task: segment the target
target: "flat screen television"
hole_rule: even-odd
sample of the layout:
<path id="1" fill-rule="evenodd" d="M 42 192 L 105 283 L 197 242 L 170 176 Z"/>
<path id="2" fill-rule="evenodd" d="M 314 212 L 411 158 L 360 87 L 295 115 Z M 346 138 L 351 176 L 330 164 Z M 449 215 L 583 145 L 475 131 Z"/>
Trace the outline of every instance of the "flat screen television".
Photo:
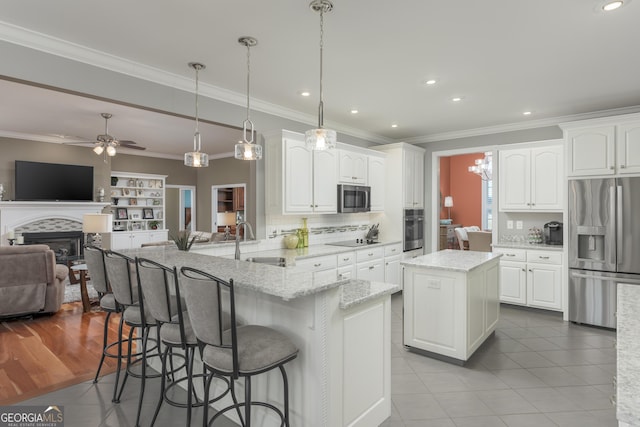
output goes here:
<path id="1" fill-rule="evenodd" d="M 45 163 L 15 160 L 15 200 L 20 201 L 93 201 L 93 167 L 89 166 Z"/>

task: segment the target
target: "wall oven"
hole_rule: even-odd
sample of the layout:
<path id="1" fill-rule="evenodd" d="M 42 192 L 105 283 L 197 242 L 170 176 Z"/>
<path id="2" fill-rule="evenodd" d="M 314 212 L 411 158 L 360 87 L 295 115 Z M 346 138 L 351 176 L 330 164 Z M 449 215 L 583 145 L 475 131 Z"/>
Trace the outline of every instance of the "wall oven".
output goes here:
<path id="1" fill-rule="evenodd" d="M 344 185 L 338 185 L 338 212 L 343 213 L 368 212 L 370 211 L 370 196 L 371 188 L 368 186 Z"/>
<path id="2" fill-rule="evenodd" d="M 404 225 L 403 248 L 404 252 L 423 248 L 424 216 L 424 209 L 406 209 L 404 212 Z"/>

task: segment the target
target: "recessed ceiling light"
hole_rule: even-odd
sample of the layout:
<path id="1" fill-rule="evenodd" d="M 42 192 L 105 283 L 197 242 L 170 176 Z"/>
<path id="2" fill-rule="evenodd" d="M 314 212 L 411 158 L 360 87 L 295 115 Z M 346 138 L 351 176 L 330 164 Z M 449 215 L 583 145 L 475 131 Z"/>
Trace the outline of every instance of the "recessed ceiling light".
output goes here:
<path id="1" fill-rule="evenodd" d="M 398 124 L 395 124 L 395 123 L 390 126 L 393 128 L 397 128 L 398 126 Z"/>
<path id="2" fill-rule="evenodd" d="M 437 82 L 436 81 L 435 79 L 425 80 L 425 85 L 433 85 Z"/>
<path id="3" fill-rule="evenodd" d="M 453 97 L 452 100 L 454 102 L 459 102 L 464 98 L 460 97 Z"/>
<path id="4" fill-rule="evenodd" d="M 310 92 L 306 91 L 304 91 L 299 94 L 304 97 L 308 97 L 310 96 Z"/>
<path id="5" fill-rule="evenodd" d="M 611 11 L 615 10 L 619 8 L 623 5 L 623 1 L 618 1 L 620 0 L 616 1 L 610 1 L 604 4 L 602 8 L 605 11 Z"/>
<path id="6" fill-rule="evenodd" d="M 351 109 L 350 112 L 352 114 L 358 114 L 359 112 L 359 110 L 355 109 Z"/>
<path id="7" fill-rule="evenodd" d="M 530 115 L 533 113 L 530 111 L 524 111 L 522 114 L 526 116 Z"/>

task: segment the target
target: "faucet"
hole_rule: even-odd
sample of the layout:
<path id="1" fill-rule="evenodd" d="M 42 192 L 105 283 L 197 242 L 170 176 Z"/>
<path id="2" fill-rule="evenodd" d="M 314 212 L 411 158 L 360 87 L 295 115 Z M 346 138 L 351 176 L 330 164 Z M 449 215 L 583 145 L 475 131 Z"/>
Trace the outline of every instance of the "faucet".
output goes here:
<path id="1" fill-rule="evenodd" d="M 235 259 L 240 261 L 240 230 L 242 226 L 244 226 L 245 234 L 245 242 L 246 240 L 247 226 L 249 231 L 249 238 L 253 240 L 255 237 L 253 232 L 252 227 L 249 223 L 245 221 L 237 222 L 236 228 L 236 232 L 235 255 Z"/>

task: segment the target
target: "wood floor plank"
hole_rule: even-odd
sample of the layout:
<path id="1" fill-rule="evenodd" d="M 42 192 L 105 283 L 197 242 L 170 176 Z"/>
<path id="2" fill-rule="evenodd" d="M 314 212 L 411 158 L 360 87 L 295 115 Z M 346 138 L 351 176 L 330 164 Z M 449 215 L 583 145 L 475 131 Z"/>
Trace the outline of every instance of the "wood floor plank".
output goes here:
<path id="1" fill-rule="evenodd" d="M 56 314 L 9 320 L 0 323 L 0 405 L 9 405 L 45 393 L 92 379 L 95 374 L 102 352 L 102 336 L 106 313 L 99 311 L 84 313 L 80 302 L 63 305 L 61 310 Z M 112 341 L 117 335 L 120 315 L 112 315 L 109 322 L 109 336 Z M 116 359 L 106 358 L 100 375 L 104 375 L 114 372 L 116 367 Z M 124 328 L 122 336 L 128 335 L 128 329 Z"/>

